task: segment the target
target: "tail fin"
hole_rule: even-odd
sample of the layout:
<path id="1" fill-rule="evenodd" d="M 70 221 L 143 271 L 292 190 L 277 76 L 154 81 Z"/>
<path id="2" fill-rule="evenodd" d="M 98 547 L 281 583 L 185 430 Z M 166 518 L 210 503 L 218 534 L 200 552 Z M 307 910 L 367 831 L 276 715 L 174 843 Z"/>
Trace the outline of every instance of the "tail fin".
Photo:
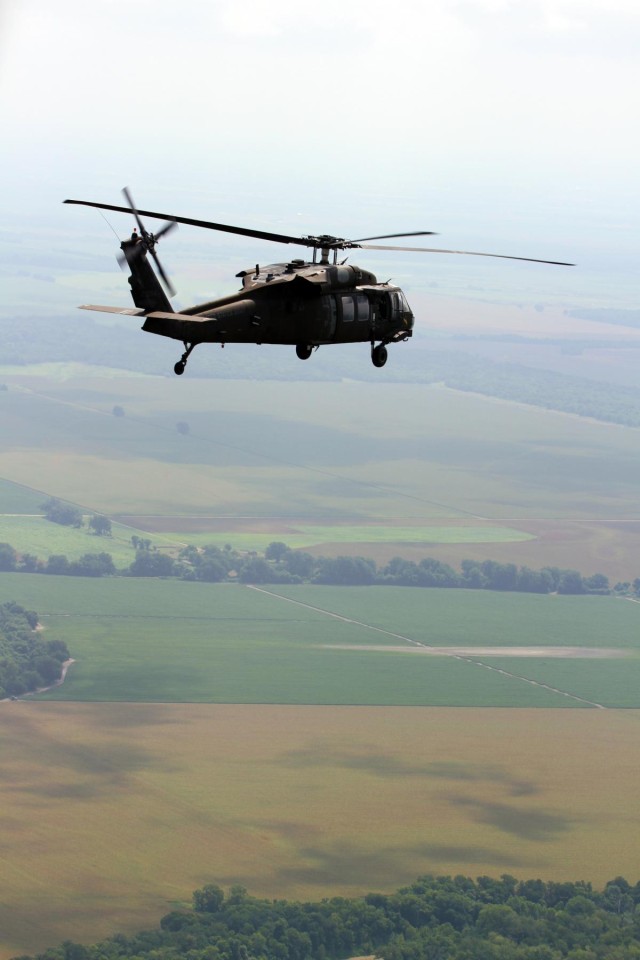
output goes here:
<path id="1" fill-rule="evenodd" d="M 134 303 L 146 313 L 158 311 L 170 313 L 174 312 L 173 308 L 163 289 L 159 280 L 147 259 L 147 251 L 142 240 L 131 239 L 122 242 L 121 247 L 125 259 L 131 271 L 128 281 L 131 288 L 131 292 Z"/>

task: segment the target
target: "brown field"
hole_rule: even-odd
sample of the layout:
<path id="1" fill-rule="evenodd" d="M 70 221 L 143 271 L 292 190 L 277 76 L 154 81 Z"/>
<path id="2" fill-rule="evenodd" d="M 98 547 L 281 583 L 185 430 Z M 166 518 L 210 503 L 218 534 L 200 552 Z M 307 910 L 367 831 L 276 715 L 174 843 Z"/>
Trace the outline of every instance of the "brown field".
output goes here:
<path id="1" fill-rule="evenodd" d="M 362 644 L 328 644 L 321 646 L 334 650 L 366 650 L 377 653 L 398 652 L 431 656 L 440 656 L 469 658 L 488 657 L 512 658 L 579 659 L 614 659 L 634 657 L 634 652 L 628 649 L 602 648 L 586 647 L 530 646 L 490 647 L 475 646 L 465 647 L 451 646 L 441 647 L 422 644 L 408 647 L 388 646 L 381 644 L 370 645 Z"/>
<path id="2" fill-rule="evenodd" d="M 472 709 L 37 703 L 0 703 L 3 755 L 0 896 L 1 957 L 30 952 L 67 939 L 89 942 L 111 933 L 149 926 L 205 882 L 243 883 L 255 894 L 273 897 L 315 897 L 392 889 L 426 872 L 592 880 L 598 886 L 619 873 L 636 882 L 640 849 L 640 819 L 637 808 L 640 712 Z"/>
<path id="3" fill-rule="evenodd" d="M 119 521 L 132 527 L 151 533 L 161 531 L 168 533 L 187 534 L 201 533 L 219 536 L 248 533 L 271 534 L 280 538 L 289 535 L 297 534 L 296 521 L 289 518 L 269 518 L 251 517 L 247 518 L 204 516 L 162 516 L 128 515 L 119 517 Z M 312 520 L 303 522 L 311 524 Z"/>
<path id="4" fill-rule="evenodd" d="M 598 572 L 608 576 L 612 584 L 640 577 L 640 521 L 592 521 L 551 519 L 529 520 L 525 519 L 468 521 L 450 519 L 442 523 L 447 526 L 509 526 L 533 535 L 534 539 L 505 542 L 467 543 L 407 543 L 388 541 L 384 543 L 325 543 L 306 547 L 306 551 L 318 556 L 365 555 L 374 558 L 381 566 L 397 555 L 416 562 L 425 557 L 432 557 L 458 568 L 463 559 L 482 561 L 488 559 L 503 563 L 513 563 L 538 569 L 544 566 L 555 566 L 565 569 L 577 569 L 586 576 Z M 440 521 L 428 520 L 430 526 L 437 526 Z"/>

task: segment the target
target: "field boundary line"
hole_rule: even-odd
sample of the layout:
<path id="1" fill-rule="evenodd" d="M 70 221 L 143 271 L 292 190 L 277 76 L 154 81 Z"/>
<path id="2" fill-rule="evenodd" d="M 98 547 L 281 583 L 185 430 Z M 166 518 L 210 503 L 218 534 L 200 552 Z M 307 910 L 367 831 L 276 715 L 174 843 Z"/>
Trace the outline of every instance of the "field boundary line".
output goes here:
<path id="1" fill-rule="evenodd" d="M 282 601 L 291 603 L 328 616 L 343 622 L 359 626 L 371 631 L 403 641 L 428 650 L 434 649 L 431 645 L 414 639 L 338 613 L 298 600 L 284 596 L 253 584 L 246 584 L 247 588 Z M 608 709 L 602 704 L 579 696 L 544 683 L 503 669 L 475 658 L 453 653 L 440 653 L 439 655 L 448 656 L 453 659 L 497 673 L 506 678 L 518 680 L 597 709 L 603 710 Z"/>

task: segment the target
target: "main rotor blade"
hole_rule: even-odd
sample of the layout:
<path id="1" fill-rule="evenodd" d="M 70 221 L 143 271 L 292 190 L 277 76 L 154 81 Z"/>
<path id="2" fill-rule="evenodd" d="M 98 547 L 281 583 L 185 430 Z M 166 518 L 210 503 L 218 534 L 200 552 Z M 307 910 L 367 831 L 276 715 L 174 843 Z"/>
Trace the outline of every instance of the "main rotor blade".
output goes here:
<path id="1" fill-rule="evenodd" d="M 399 233 L 361 238 L 352 242 L 357 243 L 371 240 L 396 238 L 403 237 L 418 236 L 437 235 L 437 233 L 433 231 L 414 231 L 416 232 Z"/>
<path id="2" fill-rule="evenodd" d="M 136 210 L 135 206 L 125 207 L 94 202 L 67 199 L 63 202 L 119 212 L 129 213 L 133 211 L 138 220 L 142 216 L 245 236 L 281 243 L 301 245 L 314 248 L 345 249 L 356 246 L 363 249 L 411 252 L 422 252 L 481 256 L 558 265 L 574 266 L 570 263 L 480 252 L 403 246 L 377 245 L 361 241 L 349 241 L 331 237 L 297 237 L 190 218 L 143 210 Z M 432 235 L 431 231 L 388 236 L 409 236 Z M 383 239 L 387 237 L 373 237 L 367 239 Z"/>
<path id="3" fill-rule="evenodd" d="M 552 261 L 534 258 L 509 255 L 469 251 L 402 246 L 395 246 L 377 245 L 364 243 L 360 245 L 362 249 L 414 252 L 423 252 L 462 255 L 470 255 L 533 262 L 554 265 L 573 266 L 576 264 L 557 261 Z"/>
<path id="4" fill-rule="evenodd" d="M 318 246 L 314 238 L 302 238 L 212 222 L 143 210 L 137 210 L 138 215 L 193 226 L 282 243 L 310 246 Z M 131 213 L 130 208 L 107 204 L 76 200 L 64 200 L 65 203 L 77 204 L 120 212 Z"/>

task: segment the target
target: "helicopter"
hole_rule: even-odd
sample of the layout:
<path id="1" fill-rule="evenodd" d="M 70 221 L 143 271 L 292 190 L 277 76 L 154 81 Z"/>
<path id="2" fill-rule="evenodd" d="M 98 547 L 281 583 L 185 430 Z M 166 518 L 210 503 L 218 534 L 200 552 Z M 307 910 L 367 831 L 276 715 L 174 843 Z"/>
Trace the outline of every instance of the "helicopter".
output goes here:
<path id="1" fill-rule="evenodd" d="M 330 235 L 293 236 L 138 209 L 127 186 L 122 190 L 127 206 L 68 199 L 63 202 L 133 214 L 137 227 L 129 238 L 122 241 L 119 262 L 131 270 L 128 280 L 135 309 L 85 304 L 80 308 L 144 318 L 143 331 L 181 341 L 185 349 L 174 367 L 174 373 L 182 376 L 193 348 L 203 343 L 243 343 L 293 345 L 298 358 L 306 361 L 320 346 L 358 342 L 370 343 L 372 365 L 381 369 L 387 361 L 389 345 L 408 340 L 413 334 L 414 315 L 401 288 L 389 282 L 379 282 L 372 272 L 338 259 L 339 253 L 354 249 L 456 254 L 492 257 L 565 266 L 573 264 L 508 255 L 422 247 L 375 244 L 370 241 L 434 235 L 433 231 L 417 231 L 382 235 L 350 240 Z M 297 258 L 286 262 L 248 268 L 235 275 L 243 282 L 239 292 L 175 312 L 169 300 L 176 293 L 156 254 L 156 244 L 179 223 L 279 243 L 312 248 L 312 260 Z M 166 221 L 157 233 L 148 232 L 141 217 Z M 149 263 L 149 255 L 156 265 L 157 274 Z"/>

